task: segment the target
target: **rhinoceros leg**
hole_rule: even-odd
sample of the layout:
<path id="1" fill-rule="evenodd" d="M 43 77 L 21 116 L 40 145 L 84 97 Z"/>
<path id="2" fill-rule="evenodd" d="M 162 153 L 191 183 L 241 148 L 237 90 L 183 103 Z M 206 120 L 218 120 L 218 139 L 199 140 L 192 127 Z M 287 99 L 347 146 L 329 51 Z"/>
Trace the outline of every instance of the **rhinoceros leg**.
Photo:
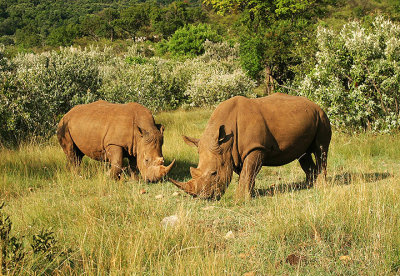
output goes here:
<path id="1" fill-rule="evenodd" d="M 120 179 L 123 163 L 123 148 L 119 146 L 113 145 L 111 145 L 106 148 L 107 159 L 111 164 L 111 169 L 110 176 L 117 180 Z"/>
<path id="2" fill-rule="evenodd" d="M 130 156 L 128 157 L 130 170 L 131 178 L 131 179 L 136 180 L 140 179 L 139 178 L 138 174 L 137 161 L 135 157 L 134 156 Z"/>
<path id="3" fill-rule="evenodd" d="M 255 182 L 256 175 L 257 175 L 262 167 L 263 162 L 264 158 L 264 154 L 260 151 L 256 150 L 248 154 L 243 163 L 242 169 L 239 176 L 239 184 L 236 191 L 236 199 L 250 199 L 253 193 Z"/>
<path id="4" fill-rule="evenodd" d="M 60 143 L 67 158 L 68 162 L 68 166 L 69 168 L 78 172 L 78 169 L 84 155 L 77 147 L 72 140 L 69 135 L 64 137 L 63 137 Z"/>
<path id="5" fill-rule="evenodd" d="M 306 175 L 306 180 L 307 186 L 312 186 L 315 179 L 318 173 L 317 168 L 312 158 L 311 153 L 307 152 L 299 159 L 299 162 L 302 168 Z"/>

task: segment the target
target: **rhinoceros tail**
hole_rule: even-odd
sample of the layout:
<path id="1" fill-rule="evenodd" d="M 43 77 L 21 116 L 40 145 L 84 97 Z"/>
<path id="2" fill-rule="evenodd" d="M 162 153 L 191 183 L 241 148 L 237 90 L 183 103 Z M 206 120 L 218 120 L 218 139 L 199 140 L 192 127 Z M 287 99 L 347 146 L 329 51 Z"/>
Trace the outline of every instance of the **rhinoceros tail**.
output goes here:
<path id="1" fill-rule="evenodd" d="M 84 155 L 79 149 L 74 142 L 70 133 L 70 131 L 68 125 L 68 121 L 63 118 L 58 125 L 57 132 L 57 137 L 60 144 L 64 152 L 65 153 L 70 164 L 77 165 L 79 165 Z"/>
<path id="2" fill-rule="evenodd" d="M 317 168 L 319 172 L 323 171 L 325 178 L 327 173 L 326 171 L 327 165 L 328 151 L 331 139 L 332 134 L 331 125 L 329 119 L 326 114 L 323 110 L 320 110 L 320 115 L 318 127 L 315 139 L 315 150 L 314 154 L 315 154 Z"/>

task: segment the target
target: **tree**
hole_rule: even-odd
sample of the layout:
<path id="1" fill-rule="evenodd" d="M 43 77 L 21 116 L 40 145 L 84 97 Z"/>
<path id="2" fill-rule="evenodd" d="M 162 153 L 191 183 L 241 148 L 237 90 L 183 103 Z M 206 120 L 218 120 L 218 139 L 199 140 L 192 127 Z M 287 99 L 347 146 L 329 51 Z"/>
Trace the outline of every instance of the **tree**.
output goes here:
<path id="1" fill-rule="evenodd" d="M 121 12 L 120 18 L 117 23 L 118 28 L 123 32 L 123 36 L 133 38 L 143 34 L 144 36 L 144 29 L 150 27 L 150 13 L 153 7 L 153 6 L 146 4 L 137 4 L 133 6 L 123 10 Z"/>
<path id="2" fill-rule="evenodd" d="M 205 21 L 206 17 L 205 13 L 198 7 L 190 7 L 188 3 L 180 1 L 175 1 L 166 7 L 161 9 L 153 10 L 151 17 L 151 23 L 156 33 L 161 34 L 165 38 L 171 36 L 178 29 L 182 27 L 187 24 L 199 23 L 203 23 Z"/>
<path id="3" fill-rule="evenodd" d="M 47 43 L 52 46 L 69 46 L 73 43 L 74 39 L 78 37 L 80 32 L 78 26 L 74 24 L 70 24 L 68 25 L 63 25 L 60 27 L 56 28 L 52 30 L 47 38 Z"/>
<path id="4" fill-rule="evenodd" d="M 296 78 L 296 89 L 301 94 L 322 105 L 327 113 L 332 123 L 338 127 L 348 127 L 359 130 L 389 131 L 400 128 L 400 26 L 378 15 L 371 23 L 362 24 L 358 21 L 352 21 L 345 25 L 339 33 L 327 28 L 319 28 L 316 36 L 318 48 L 316 56 L 316 64 L 311 72 L 300 75 Z"/>
<path id="5" fill-rule="evenodd" d="M 322 14 L 322 8 L 331 0 L 278 0 L 274 1 L 254 0 L 205 0 L 205 3 L 213 7 L 219 14 L 234 13 L 240 13 L 240 19 L 238 23 L 240 29 L 241 55 L 241 63 L 251 77 L 258 80 L 262 79 L 262 70 L 265 69 L 266 75 L 264 80 L 274 80 L 281 83 L 294 78 L 294 74 L 291 68 L 297 65 L 301 60 L 296 54 L 298 47 L 305 47 L 308 43 L 308 34 L 312 33 L 313 26 L 315 19 Z"/>

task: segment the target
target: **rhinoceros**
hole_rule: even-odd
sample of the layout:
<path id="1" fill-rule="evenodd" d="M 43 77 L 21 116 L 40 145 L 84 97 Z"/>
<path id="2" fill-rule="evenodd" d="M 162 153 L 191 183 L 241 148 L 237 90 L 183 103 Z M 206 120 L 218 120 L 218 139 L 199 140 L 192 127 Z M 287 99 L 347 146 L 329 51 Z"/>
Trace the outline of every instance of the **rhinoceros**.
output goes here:
<path id="1" fill-rule="evenodd" d="M 170 179 L 176 186 L 193 196 L 219 199 L 224 193 L 231 180 L 233 171 L 239 175 L 239 182 L 236 192 L 236 198 L 250 198 L 254 190 L 255 178 L 262 166 L 281 166 L 298 159 L 300 164 L 306 175 L 306 180 L 311 187 L 313 181 L 322 170 L 326 173 L 328 148 L 331 140 L 331 128 L 329 120 L 324 111 L 316 104 L 303 97 L 276 93 L 262 98 L 251 99 L 240 96 L 234 97 L 219 104 L 213 113 L 200 139 L 183 136 L 184 141 L 189 145 L 198 147 L 199 157 L 199 163 L 197 168 L 190 167 L 192 179 L 185 183 Z M 314 153 L 316 162 L 311 158 Z"/>
<path id="2" fill-rule="evenodd" d="M 77 105 L 64 115 L 58 125 L 57 134 L 58 140 L 65 153 L 70 164 L 75 165 L 79 165 L 84 155 L 99 161 L 107 161 L 111 163 L 111 176 L 116 179 L 119 179 L 122 171 L 123 161 L 125 157 L 129 159 L 129 165 L 133 177 L 137 177 L 138 170 L 143 178 L 147 181 L 157 181 L 166 175 L 174 164 L 175 160 L 168 166 L 164 166 L 164 159 L 162 154 L 163 136 L 164 126 L 156 124 L 150 111 L 139 103 L 116 104 L 100 100 L 89 104 Z"/>

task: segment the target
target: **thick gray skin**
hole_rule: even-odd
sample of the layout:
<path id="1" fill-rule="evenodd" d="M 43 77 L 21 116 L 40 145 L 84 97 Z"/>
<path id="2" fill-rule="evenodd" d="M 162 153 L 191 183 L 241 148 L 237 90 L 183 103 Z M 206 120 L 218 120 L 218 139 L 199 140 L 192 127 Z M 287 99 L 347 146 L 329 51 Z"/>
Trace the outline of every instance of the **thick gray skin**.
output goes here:
<path id="1" fill-rule="evenodd" d="M 233 170 L 239 175 L 239 183 L 236 193 L 237 198 L 242 199 L 250 198 L 254 189 L 255 178 L 262 166 L 281 166 L 298 159 L 306 175 L 307 182 L 311 185 L 321 171 L 326 175 L 327 157 L 331 136 L 331 130 L 330 123 L 325 113 L 320 107 L 303 97 L 291 96 L 285 94 L 277 93 L 266 97 L 255 99 L 249 99 L 241 96 L 232 98 L 221 103 L 213 113 L 201 138 L 197 139 L 184 136 L 184 141 L 190 145 L 198 147 L 199 157 L 198 168 L 190 168 L 192 179 L 185 184 L 171 179 L 173 183 L 191 195 L 206 198 L 220 198 L 224 193 L 231 180 Z M 314 153 L 316 164 L 311 158 Z"/>
<path id="2" fill-rule="evenodd" d="M 70 164 L 75 166 L 80 164 L 84 155 L 99 161 L 107 161 L 111 163 L 111 176 L 116 179 L 120 178 L 122 170 L 123 158 L 128 158 L 132 175 L 135 179 L 139 170 L 143 178 L 148 181 L 157 181 L 167 174 L 174 163 L 167 167 L 163 166 L 164 160 L 162 155 L 163 133 L 164 127 L 160 125 L 156 125 L 153 117 L 150 111 L 146 108 L 136 103 L 118 104 L 114 104 L 103 101 L 98 101 L 93 103 L 75 106 L 62 118 L 58 126 L 57 134 L 59 142 L 65 153 Z"/>

